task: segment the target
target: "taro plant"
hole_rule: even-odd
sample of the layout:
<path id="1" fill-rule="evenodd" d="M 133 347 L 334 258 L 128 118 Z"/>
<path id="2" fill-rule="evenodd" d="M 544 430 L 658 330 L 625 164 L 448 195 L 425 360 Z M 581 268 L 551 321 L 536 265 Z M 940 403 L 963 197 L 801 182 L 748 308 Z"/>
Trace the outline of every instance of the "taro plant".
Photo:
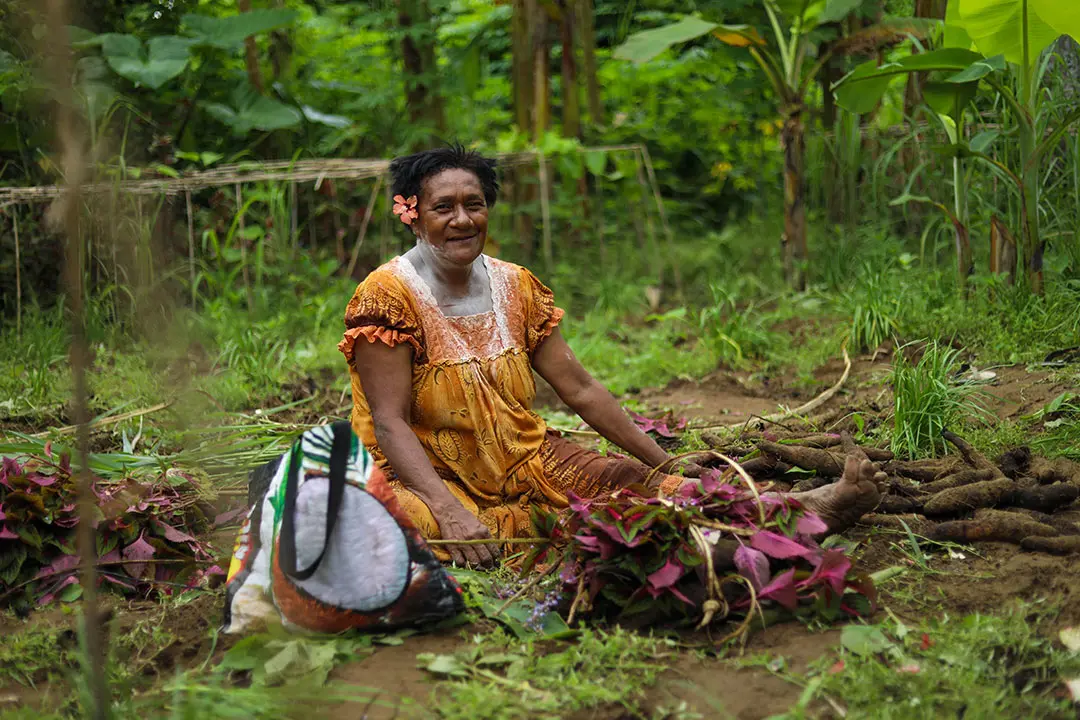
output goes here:
<path id="1" fill-rule="evenodd" d="M 928 104 L 949 120 L 945 122 L 953 158 L 955 199 L 953 210 L 927 198 L 899 197 L 898 202 L 917 200 L 932 203 L 947 214 L 955 226 L 961 282 L 971 273 L 971 255 L 964 205 L 966 195 L 960 161 L 968 157 L 989 164 L 995 173 L 1007 180 L 1020 200 L 1020 239 L 1017 260 L 1030 291 L 1041 294 L 1045 238 L 1040 232 L 1039 206 L 1045 161 L 1061 142 L 1070 125 L 1080 119 L 1080 108 L 1074 109 L 1053 128 L 1043 128 L 1040 119 L 1041 97 L 1037 87 L 1044 68 L 1038 61 L 1040 54 L 1062 35 L 1080 38 L 1080 15 L 1073 0 L 950 0 L 947 8 L 945 47 L 880 65 L 872 60 L 854 69 L 834 87 L 838 104 L 856 113 L 874 107 L 896 77 L 914 72 L 933 72 L 938 78 L 929 84 Z M 974 98 L 980 81 L 990 86 L 1010 113 L 1019 145 L 1019 164 L 1010 167 L 985 152 L 999 134 L 995 130 L 982 133 L 967 141 L 963 126 L 963 111 Z M 1015 92 L 1006 79 L 1004 70 L 1011 69 L 1016 79 Z M 1007 234 L 999 226 L 996 233 L 1003 240 Z"/>
<path id="2" fill-rule="evenodd" d="M 839 54 L 863 54 L 896 44 L 910 37 L 925 37 L 939 26 L 937 21 L 915 18 L 893 19 L 865 28 L 838 41 L 826 44 L 826 40 L 835 39 L 836 31 L 829 28 L 863 5 L 861 0 L 762 0 L 760 4 L 768 23 L 767 37 L 751 25 L 723 25 L 690 15 L 668 26 L 636 33 L 615 51 L 615 57 L 639 63 L 647 62 L 672 46 L 710 34 L 725 44 L 745 48 L 763 71 L 775 96 L 782 122 L 780 136 L 784 169 L 784 222 L 783 251 L 784 271 L 789 284 L 798 289 L 805 289 L 808 257 L 804 195 L 805 175 L 805 116 L 815 79 L 831 58 Z"/>

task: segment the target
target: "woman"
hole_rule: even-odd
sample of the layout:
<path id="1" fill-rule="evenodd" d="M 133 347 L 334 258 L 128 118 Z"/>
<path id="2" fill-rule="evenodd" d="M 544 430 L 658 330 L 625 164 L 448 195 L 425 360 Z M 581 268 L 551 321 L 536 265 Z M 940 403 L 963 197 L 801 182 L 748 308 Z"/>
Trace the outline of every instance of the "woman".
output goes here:
<path id="1" fill-rule="evenodd" d="M 499 192 L 494 162 L 457 146 L 417 153 L 391 162 L 396 213 L 417 238 L 414 248 L 372 272 L 357 289 L 345 312 L 346 336 L 339 345 L 349 365 L 354 403 L 352 426 L 386 473 L 400 504 L 424 537 L 460 540 L 512 537 L 531 534 L 530 508 L 565 508 L 568 493 L 589 497 L 653 477 L 659 492 L 674 492 L 683 478 L 650 472 L 672 458 L 630 420 L 613 396 L 582 367 L 558 330 L 564 312 L 555 306 L 551 291 L 525 268 L 484 256 L 489 211 Z M 531 409 L 535 395 L 534 370 L 599 434 L 637 459 L 608 458 L 581 448 L 551 432 Z M 877 489 L 872 466 L 806 502 L 825 516 L 831 506 L 865 513 L 867 487 Z M 496 559 L 496 545 L 450 545 L 439 556 L 461 565 L 490 566 Z"/>

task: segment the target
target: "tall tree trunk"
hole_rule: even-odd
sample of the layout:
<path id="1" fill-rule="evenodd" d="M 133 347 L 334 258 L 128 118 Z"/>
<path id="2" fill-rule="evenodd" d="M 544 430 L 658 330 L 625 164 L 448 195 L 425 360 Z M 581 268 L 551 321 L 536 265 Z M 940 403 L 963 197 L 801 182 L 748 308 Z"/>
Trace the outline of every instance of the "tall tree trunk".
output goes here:
<path id="1" fill-rule="evenodd" d="M 411 123 L 429 126 L 439 133 L 445 130 L 445 120 L 442 102 L 437 90 L 435 81 L 436 66 L 435 35 L 432 29 L 432 18 L 427 0 L 397 0 L 399 26 L 403 32 L 402 45 L 402 54 L 405 73 L 405 88 L 407 112 Z"/>
<path id="2" fill-rule="evenodd" d="M 533 142 L 539 143 L 543 134 L 550 127 L 550 64 L 549 19 L 545 9 L 537 6 L 531 29 L 532 39 L 533 71 Z"/>
<path id="3" fill-rule="evenodd" d="M 574 0 L 577 19 L 576 23 L 577 32 L 579 37 L 578 41 L 582 54 L 582 63 L 581 68 L 585 83 L 588 113 L 592 126 L 600 126 L 604 122 L 603 111 L 597 74 L 597 66 L 595 50 L 595 12 L 593 0 Z"/>
<path id="4" fill-rule="evenodd" d="M 563 136 L 570 138 L 581 138 L 581 122 L 580 99 L 577 66 L 575 56 L 574 28 L 576 0 L 560 0 L 560 36 L 562 48 L 561 63 L 563 126 Z"/>
<path id="5" fill-rule="evenodd" d="M 784 217 L 783 262 L 786 279 L 790 286 L 797 290 L 805 290 L 808 255 L 806 232 L 804 185 L 805 161 L 805 129 L 802 118 L 803 106 L 783 108 L 784 121 L 781 130 L 781 139 L 784 156 Z"/>
<path id="6" fill-rule="evenodd" d="M 535 95 L 534 89 L 533 28 L 538 16 L 537 0 L 513 0 L 511 28 L 512 50 L 512 85 L 515 123 L 520 134 L 532 138 Z M 530 164 L 522 164 L 513 169 L 515 179 L 513 183 L 513 219 L 514 235 L 521 246 L 527 261 L 532 260 L 535 253 L 535 224 L 532 208 L 538 202 L 536 169 Z"/>
<path id="7" fill-rule="evenodd" d="M 273 73 L 273 81 L 285 80 L 291 71 L 292 55 L 294 48 L 292 31 L 287 28 L 271 31 L 269 52 Z M 275 9 L 286 9 L 285 0 L 274 0 Z"/>
<path id="8" fill-rule="evenodd" d="M 254 36 L 248 36 L 245 40 L 245 59 L 247 72 L 250 83 L 261 95 L 265 90 L 259 63 L 258 50 Z M 245 13 L 251 11 L 251 0 L 238 0 L 237 5 L 240 12 Z"/>
<path id="9" fill-rule="evenodd" d="M 511 32 L 512 48 L 512 83 L 515 123 L 519 131 L 524 134 L 532 132 L 533 79 L 532 36 L 530 30 L 536 14 L 536 0 L 514 0 L 512 10 Z"/>

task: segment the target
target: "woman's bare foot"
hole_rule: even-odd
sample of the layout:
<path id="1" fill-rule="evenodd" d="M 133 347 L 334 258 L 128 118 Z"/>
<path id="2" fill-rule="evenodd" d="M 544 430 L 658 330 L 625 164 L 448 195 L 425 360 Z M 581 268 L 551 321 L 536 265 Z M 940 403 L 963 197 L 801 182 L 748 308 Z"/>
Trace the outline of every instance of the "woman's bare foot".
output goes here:
<path id="1" fill-rule="evenodd" d="M 798 500 L 804 507 L 816 513 L 827 525 L 829 534 L 841 532 L 852 526 L 865 514 L 873 510 L 879 503 L 885 489 L 886 473 L 878 471 L 874 464 L 859 450 L 847 454 L 844 472 L 841 478 L 835 483 L 802 493 L 792 493 L 791 497 Z"/>

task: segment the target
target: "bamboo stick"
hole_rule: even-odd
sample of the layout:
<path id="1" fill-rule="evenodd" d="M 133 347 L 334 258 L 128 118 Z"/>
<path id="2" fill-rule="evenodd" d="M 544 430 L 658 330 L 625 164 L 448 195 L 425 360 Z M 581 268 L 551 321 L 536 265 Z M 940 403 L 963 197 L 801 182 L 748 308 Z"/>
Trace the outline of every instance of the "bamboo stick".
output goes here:
<path id="1" fill-rule="evenodd" d="M 167 402 L 149 407 L 89 422 L 88 428 L 93 429 L 97 429 L 160 411 L 169 407 L 173 403 Z M 68 435 L 77 432 L 79 426 L 75 425 L 70 425 L 54 430 L 37 433 L 30 437 L 43 438 L 51 434 Z"/>
<path id="2" fill-rule="evenodd" d="M 361 247 L 365 238 L 368 226 L 373 213 L 374 205 L 377 200 L 383 177 L 381 175 L 376 178 L 376 181 L 371 193 L 352 253 L 350 259 L 347 269 L 346 276 L 351 278 L 356 265 Z"/>

